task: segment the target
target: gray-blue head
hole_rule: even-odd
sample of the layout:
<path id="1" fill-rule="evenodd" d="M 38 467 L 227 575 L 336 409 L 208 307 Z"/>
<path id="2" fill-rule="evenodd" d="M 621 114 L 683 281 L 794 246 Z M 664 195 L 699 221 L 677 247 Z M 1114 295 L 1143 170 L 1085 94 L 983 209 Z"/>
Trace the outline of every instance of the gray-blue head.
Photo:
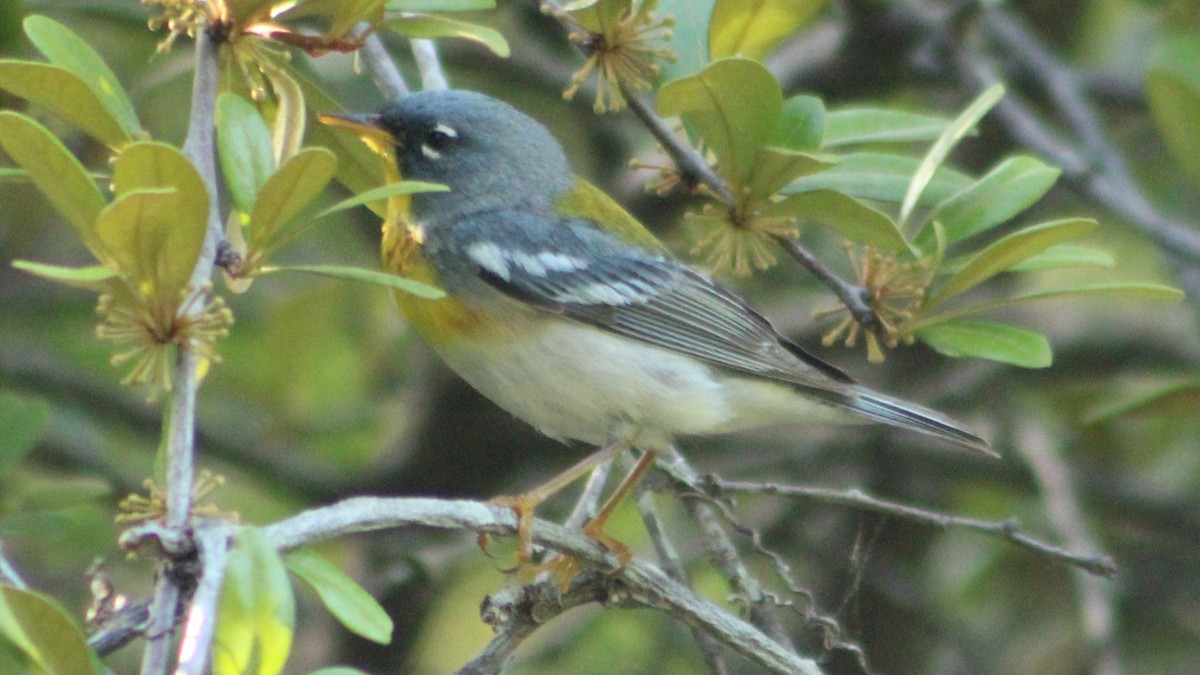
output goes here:
<path id="1" fill-rule="evenodd" d="M 403 178 L 441 183 L 450 187 L 450 193 L 429 193 L 414 195 L 413 213 L 419 220 L 434 221 L 479 211 L 521 205 L 537 208 L 548 208 L 557 194 L 571 187 L 573 176 L 560 145 L 543 125 L 507 104 L 479 93 L 459 90 L 415 92 L 390 104 L 372 120 L 395 141 L 398 166 Z"/>

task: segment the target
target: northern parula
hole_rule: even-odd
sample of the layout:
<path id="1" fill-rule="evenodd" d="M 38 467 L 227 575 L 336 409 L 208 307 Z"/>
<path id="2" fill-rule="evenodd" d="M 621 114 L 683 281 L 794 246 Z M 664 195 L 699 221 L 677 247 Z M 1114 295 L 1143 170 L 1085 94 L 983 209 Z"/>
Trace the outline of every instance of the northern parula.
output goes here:
<path id="1" fill-rule="evenodd" d="M 661 242 L 606 194 L 573 174 L 560 144 L 543 125 L 507 104 L 475 92 L 452 90 L 413 93 L 372 115 L 329 116 L 391 142 L 402 178 L 446 184 L 450 192 L 413 194 L 407 226 L 384 233 L 384 260 L 389 271 L 435 283 L 448 296 L 433 301 L 397 292 L 398 303 L 412 325 L 453 370 L 488 398 L 548 436 L 615 449 L 663 450 L 678 436 L 713 434 L 772 424 L 866 419 L 914 430 L 990 456 L 988 443 L 937 412 L 871 391 L 779 334 L 765 318 L 738 295 L 670 255 Z"/>

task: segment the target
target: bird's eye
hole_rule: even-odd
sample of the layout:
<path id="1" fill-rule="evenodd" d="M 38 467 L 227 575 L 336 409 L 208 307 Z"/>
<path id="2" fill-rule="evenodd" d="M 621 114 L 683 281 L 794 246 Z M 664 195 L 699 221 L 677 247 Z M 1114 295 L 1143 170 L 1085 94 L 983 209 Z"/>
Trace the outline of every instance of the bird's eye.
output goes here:
<path id="1" fill-rule="evenodd" d="M 457 131 L 453 128 L 447 125 L 439 123 L 432 129 L 427 132 L 422 142 L 421 150 L 429 159 L 437 159 L 441 157 L 441 152 L 449 148 L 458 137 Z"/>

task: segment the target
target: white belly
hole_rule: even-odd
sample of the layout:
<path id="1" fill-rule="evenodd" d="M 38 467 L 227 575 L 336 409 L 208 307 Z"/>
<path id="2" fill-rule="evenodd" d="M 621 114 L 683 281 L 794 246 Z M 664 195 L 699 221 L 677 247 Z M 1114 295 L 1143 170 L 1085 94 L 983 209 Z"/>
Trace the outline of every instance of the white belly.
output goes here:
<path id="1" fill-rule="evenodd" d="M 641 447 L 665 447 L 675 435 L 702 434 L 729 429 L 735 418 L 727 386 L 721 383 L 712 368 L 688 358 L 577 324 L 554 321 L 533 328 L 519 341 L 488 345 L 486 354 L 461 344 L 451 345 L 441 353 L 449 365 L 485 396 L 549 436 L 600 445 L 618 438 L 628 438 Z"/>

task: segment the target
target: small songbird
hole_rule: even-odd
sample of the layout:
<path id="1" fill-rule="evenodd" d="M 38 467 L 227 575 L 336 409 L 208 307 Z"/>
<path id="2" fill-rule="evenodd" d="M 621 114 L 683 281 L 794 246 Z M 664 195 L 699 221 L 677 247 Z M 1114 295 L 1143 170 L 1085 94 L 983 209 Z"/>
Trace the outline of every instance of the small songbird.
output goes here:
<path id="1" fill-rule="evenodd" d="M 676 437 L 721 433 L 774 424 L 871 420 L 915 431 L 991 456 L 988 443 L 939 413 L 867 389 L 782 336 L 741 297 L 673 256 L 648 230 L 602 191 L 573 174 L 561 146 L 544 126 L 505 103 L 474 92 L 451 90 L 420 92 L 403 97 L 375 115 L 323 115 L 324 122 L 350 128 L 377 144 L 389 144 L 402 178 L 445 184 L 450 191 L 414 194 L 402 224 L 385 223 L 383 257 L 387 270 L 440 286 L 447 297 L 431 300 L 397 292 L 398 304 L 415 329 L 453 370 L 489 399 L 550 437 L 599 445 L 602 449 L 548 484 L 507 502 L 522 516 L 522 536 L 528 541 L 528 516 L 540 501 L 599 463 L 630 447 L 643 450 L 643 459 L 585 531 L 613 547 L 600 531 L 611 507 Z"/>

